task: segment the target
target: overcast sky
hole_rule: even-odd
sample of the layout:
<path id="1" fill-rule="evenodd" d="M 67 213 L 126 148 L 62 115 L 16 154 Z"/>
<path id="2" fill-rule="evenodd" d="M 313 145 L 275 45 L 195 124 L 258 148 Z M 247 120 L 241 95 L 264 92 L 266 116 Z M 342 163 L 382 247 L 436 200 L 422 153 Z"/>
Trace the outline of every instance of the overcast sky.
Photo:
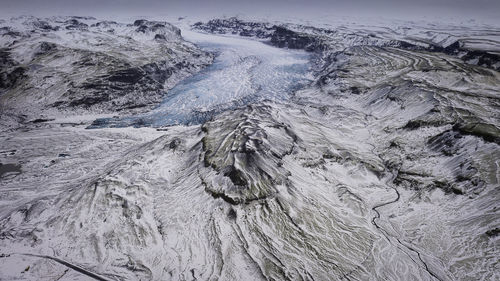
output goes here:
<path id="1" fill-rule="evenodd" d="M 275 13 L 281 15 L 299 16 L 324 15 L 329 13 L 359 16 L 377 16 L 403 18 L 408 17 L 416 18 L 424 16 L 429 17 L 465 17 L 479 20 L 500 18 L 500 0 L 306 0 L 211 0 L 146 0 L 140 1 L 134 0 L 0 0 L 0 13 L 2 17 L 14 16 L 22 14 L 47 15 L 80 15 L 111 16 L 157 15 L 166 14 L 170 15 L 205 16 L 226 14 L 230 15 L 234 14 L 263 15 Z"/>

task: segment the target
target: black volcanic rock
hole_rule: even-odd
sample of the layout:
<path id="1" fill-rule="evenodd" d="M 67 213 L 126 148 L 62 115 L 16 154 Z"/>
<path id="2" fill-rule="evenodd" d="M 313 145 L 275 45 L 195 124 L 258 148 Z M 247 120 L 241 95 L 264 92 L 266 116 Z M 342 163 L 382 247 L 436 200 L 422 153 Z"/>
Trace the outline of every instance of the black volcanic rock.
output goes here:
<path id="1" fill-rule="evenodd" d="M 494 142 L 500 145 L 500 129 L 492 124 L 477 122 L 478 123 L 457 124 L 452 128 L 457 131 L 463 134 L 468 135 L 472 135 L 481 138 L 485 141 L 490 142 Z"/>
<path id="2" fill-rule="evenodd" d="M 232 116 L 227 119 L 216 120 L 205 123 L 201 129 L 206 133 L 202 140 L 204 165 L 208 172 L 217 174 L 212 178 L 202 178 L 206 191 L 215 198 L 222 198 L 227 202 L 234 205 L 273 197 L 277 192 L 276 185 L 285 184 L 290 173 L 279 164 L 284 156 L 292 152 L 298 140 L 288 125 L 282 124 L 277 124 L 273 117 L 269 115 L 269 108 L 265 106 L 248 107 L 239 117 Z M 259 118 L 254 118 L 253 114 L 257 114 Z M 277 143 L 281 144 L 275 147 Z"/>
<path id="3" fill-rule="evenodd" d="M 68 30 L 84 30 L 88 29 L 88 25 L 77 20 L 78 19 L 73 18 L 64 22 L 64 23 L 66 26 L 65 28 Z"/>
<path id="4" fill-rule="evenodd" d="M 24 67 L 16 67 L 15 69 L 5 75 L 3 74 L 5 73 L 0 73 L 0 88 L 8 88 L 13 86 L 20 80 L 25 77 L 25 73 L 27 69 Z"/>
<path id="5" fill-rule="evenodd" d="M 150 21 L 142 19 L 138 20 L 136 20 L 133 25 L 133 26 L 137 26 L 136 30 L 135 31 L 139 33 L 156 33 L 155 38 L 156 39 L 162 39 L 156 37 L 161 36 L 165 38 L 167 37 L 164 35 L 172 32 L 177 35 L 180 36 L 181 32 L 180 29 L 166 22 L 154 21 Z"/>
<path id="6" fill-rule="evenodd" d="M 398 48 L 407 50 L 418 51 L 422 51 L 428 49 L 424 46 L 422 46 L 411 43 L 406 41 L 400 40 L 390 40 L 390 41 L 384 44 L 383 43 L 383 47 L 387 47 Z"/>
<path id="7" fill-rule="evenodd" d="M 157 40 L 166 40 L 166 37 L 164 35 L 160 34 L 156 34 L 154 39 Z"/>
<path id="8" fill-rule="evenodd" d="M 50 25 L 47 21 L 41 20 L 35 20 L 34 22 L 33 20 L 33 25 L 37 28 L 46 31 L 55 31 L 59 30 L 59 28 L 58 26 L 54 26 Z"/>
<path id="9" fill-rule="evenodd" d="M 301 49 L 313 52 L 326 50 L 326 46 L 322 42 L 317 36 L 313 36 L 296 32 L 281 26 L 275 26 L 274 31 L 271 37 L 271 44 L 278 47 L 282 48 L 297 49 Z"/>
<path id="10" fill-rule="evenodd" d="M 4 48 L 2 49 L 0 49 L 0 69 L 2 70 L 7 68 L 19 64 L 11 58 L 10 53 L 10 49 Z"/>
<path id="11" fill-rule="evenodd" d="M 87 108 L 93 105 L 102 103 L 103 102 L 109 101 L 110 99 L 109 95 L 108 95 L 104 93 L 99 95 L 93 96 L 87 96 L 73 100 L 69 103 L 69 106 L 75 107 L 80 106 L 87 107 Z"/>
<path id="12" fill-rule="evenodd" d="M 142 25 L 138 27 L 135 31 L 137 32 L 144 33 L 148 30 L 148 26 L 144 25 Z"/>
<path id="13" fill-rule="evenodd" d="M 161 61 L 147 64 L 140 67 L 125 67 L 117 70 L 111 71 L 109 75 L 88 78 L 85 82 L 68 91 L 66 95 L 70 97 L 71 99 L 68 105 L 72 107 L 81 107 L 85 108 L 105 102 L 108 102 L 117 98 L 138 93 L 142 95 L 162 97 L 165 81 L 175 72 L 181 69 L 191 67 L 190 65 L 181 65 L 171 66 L 168 61 Z M 124 107 L 117 110 L 138 108 L 146 106 L 148 104 L 127 104 L 122 105 Z M 85 91 L 87 94 L 83 97 L 76 98 L 77 91 Z M 65 103 L 58 104 L 58 106 L 64 105 Z"/>
<path id="14" fill-rule="evenodd" d="M 167 66 L 167 61 L 162 61 L 164 62 L 158 62 L 147 64 L 142 66 L 142 68 L 148 76 L 149 77 L 159 83 L 162 84 L 176 71 L 181 69 L 189 67 L 189 65 L 187 64 L 183 64 L 181 65 L 177 64 L 173 67 Z"/>
<path id="15" fill-rule="evenodd" d="M 144 19 L 141 19 L 134 21 L 133 25 L 136 26 L 140 26 L 145 25 L 148 21 Z"/>
<path id="16" fill-rule="evenodd" d="M 113 82 L 118 82 L 130 84 L 134 84 L 138 82 L 145 74 L 145 72 L 139 68 L 128 68 L 130 69 L 126 69 L 117 71 L 110 76 L 108 77 L 108 81 Z"/>
<path id="17" fill-rule="evenodd" d="M 43 41 L 45 42 L 41 42 L 39 46 L 37 51 L 35 52 L 35 56 L 38 56 L 47 54 L 53 52 L 57 50 L 57 45 L 53 43 Z"/>
<path id="18" fill-rule="evenodd" d="M 117 25 L 118 23 L 114 21 L 101 21 L 91 25 L 91 27 L 101 27 L 108 28 L 112 26 Z"/>
<path id="19" fill-rule="evenodd" d="M 491 68 L 497 71 L 500 71 L 500 55 L 491 53 L 489 52 L 478 50 L 472 50 L 467 52 L 465 55 L 460 58 L 464 60 L 464 61 L 484 67 L 489 68 Z"/>
<path id="20" fill-rule="evenodd" d="M 17 31 L 12 30 L 12 28 L 8 27 L 1 27 L 0 29 L 0 33 L 2 37 L 7 36 L 14 37 L 19 37 L 23 36 L 23 34 Z"/>

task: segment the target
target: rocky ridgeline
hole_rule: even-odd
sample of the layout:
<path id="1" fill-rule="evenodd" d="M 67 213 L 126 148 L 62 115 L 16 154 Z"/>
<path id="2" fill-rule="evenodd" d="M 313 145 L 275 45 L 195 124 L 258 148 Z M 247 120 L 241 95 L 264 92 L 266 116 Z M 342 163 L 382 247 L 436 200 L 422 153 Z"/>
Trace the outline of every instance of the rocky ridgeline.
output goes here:
<path id="1" fill-rule="evenodd" d="M 248 203 L 257 200 L 271 199 L 277 192 L 276 185 L 287 185 L 287 177 L 291 173 L 282 167 L 282 158 L 291 153 L 296 145 L 297 137 L 287 125 L 280 123 L 269 114 L 272 108 L 259 106 L 255 107 L 250 106 L 237 116 L 228 119 L 226 115 L 212 122 L 207 123 L 201 128 L 206 134 L 202 140 L 204 155 L 204 162 L 205 170 L 200 175 L 206 191 L 216 198 L 220 198 L 233 205 Z"/>

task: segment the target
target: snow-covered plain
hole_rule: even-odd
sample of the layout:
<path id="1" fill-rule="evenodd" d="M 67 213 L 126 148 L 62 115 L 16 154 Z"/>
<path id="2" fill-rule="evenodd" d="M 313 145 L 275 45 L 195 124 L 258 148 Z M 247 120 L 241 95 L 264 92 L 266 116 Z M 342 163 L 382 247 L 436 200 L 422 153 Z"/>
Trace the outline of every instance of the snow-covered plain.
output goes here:
<path id="1" fill-rule="evenodd" d="M 500 121 L 500 76 L 491 53 L 472 52 L 464 42 L 474 42 L 484 52 L 498 52 L 498 28 L 479 26 L 389 26 L 349 24 L 319 25 L 259 23 L 230 20 L 197 24 L 198 34 L 182 29 L 187 39 L 200 44 L 217 41 L 220 55 L 213 65 L 176 85 L 162 87 L 164 101 L 155 108 L 123 109 L 124 102 L 107 102 L 105 106 L 74 107 L 64 104 L 54 108 L 15 97 L 40 80 L 32 73 L 3 89 L 1 101 L 0 163 L 11 164 L 0 173 L 0 280 L 288 280 L 499 280 Z M 197 125 L 150 128 L 156 121 L 130 124 L 137 127 L 86 129 L 98 119 L 126 120 L 127 116 L 149 116 L 180 112 L 175 100 L 190 108 L 198 108 L 197 87 L 204 105 L 221 106 L 209 120 Z M 189 58 L 192 68 L 175 68 L 180 77 L 197 70 L 212 57 L 160 27 L 167 46 L 178 46 L 170 55 L 174 58 Z M 266 62 L 255 63 L 264 91 L 260 98 L 225 107 L 237 92 L 229 89 L 246 86 L 253 72 L 248 70 L 255 57 Z M 113 23 L 136 42 L 157 50 L 156 35 L 136 31 L 143 25 L 141 21 L 135 26 Z M 144 76 L 152 75 L 136 56 L 143 51 L 115 55 L 115 39 L 101 42 L 102 53 L 138 64 Z M 272 75 L 288 73 L 286 68 L 297 63 L 308 77 L 281 80 Z M 24 59 L 20 49 L 40 36 L 36 35 L 2 47 L 17 50 L 17 60 Z M 114 79 L 117 69 L 113 64 L 97 68 Z M 144 99 L 139 89 L 122 99 Z M 43 61 L 55 55 L 50 52 L 34 58 Z M 78 30 L 86 39 L 101 35 Z M 207 97 L 207 86 L 213 86 L 217 94 Z M 59 81 L 76 81 L 62 75 Z M 244 30 L 245 39 L 234 38 Z M 34 63 L 26 59 L 22 63 L 31 67 Z M 281 50 L 261 42 L 287 48 Z M 452 45 L 456 49 L 435 49 Z M 157 24 L 144 25 L 147 31 Z M 276 80 L 280 91 L 273 91 Z"/>

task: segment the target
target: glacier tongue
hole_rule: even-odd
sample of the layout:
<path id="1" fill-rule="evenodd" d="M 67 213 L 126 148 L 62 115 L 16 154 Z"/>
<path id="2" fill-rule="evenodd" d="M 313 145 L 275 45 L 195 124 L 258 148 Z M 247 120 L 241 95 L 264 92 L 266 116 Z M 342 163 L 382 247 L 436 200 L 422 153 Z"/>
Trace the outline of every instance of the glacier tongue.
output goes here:
<path id="1" fill-rule="evenodd" d="M 189 30 L 184 30 L 182 34 L 186 39 L 195 43 L 206 51 L 217 54 L 214 63 L 200 72 L 180 82 L 166 94 L 165 99 L 154 110 L 140 115 L 120 118 L 109 118 L 97 120 L 91 128 L 137 126 L 150 126 L 157 127 L 180 124 L 197 124 L 202 123 L 224 110 L 233 109 L 264 100 L 273 100 L 277 101 L 289 98 L 292 92 L 312 82 L 310 55 L 304 51 L 279 49 L 258 41 L 230 36 L 200 34 Z"/>

